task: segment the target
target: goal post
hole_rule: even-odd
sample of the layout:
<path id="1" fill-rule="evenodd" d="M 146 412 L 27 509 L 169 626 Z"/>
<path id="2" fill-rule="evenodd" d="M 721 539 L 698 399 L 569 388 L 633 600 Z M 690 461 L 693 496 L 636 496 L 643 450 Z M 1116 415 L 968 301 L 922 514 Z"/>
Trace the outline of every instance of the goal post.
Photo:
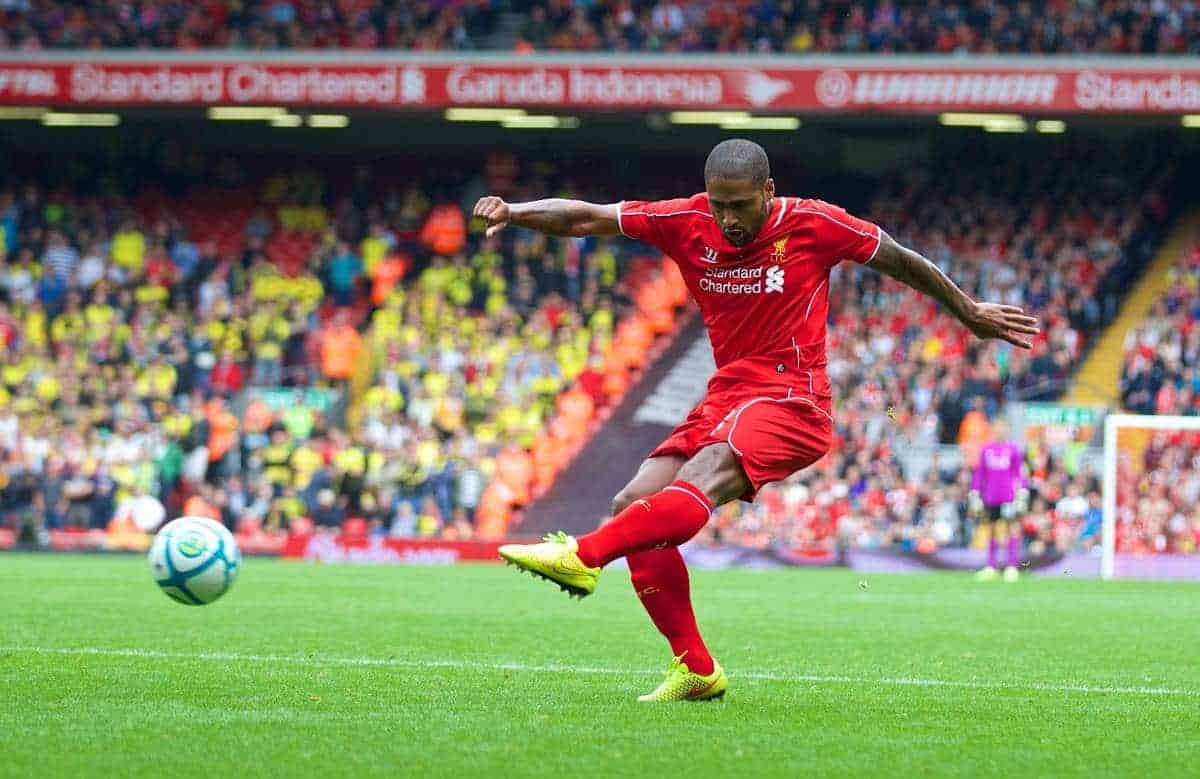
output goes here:
<path id="1" fill-rule="evenodd" d="M 1104 428 L 1102 498 L 1102 537 L 1101 578 L 1112 579 L 1115 573 L 1118 508 L 1117 500 L 1118 482 L 1118 466 L 1120 457 L 1119 434 L 1122 429 L 1139 429 L 1153 431 L 1169 431 L 1173 432 L 1200 431 L 1200 417 L 1184 416 L 1117 414 L 1110 414 L 1105 417 Z"/>

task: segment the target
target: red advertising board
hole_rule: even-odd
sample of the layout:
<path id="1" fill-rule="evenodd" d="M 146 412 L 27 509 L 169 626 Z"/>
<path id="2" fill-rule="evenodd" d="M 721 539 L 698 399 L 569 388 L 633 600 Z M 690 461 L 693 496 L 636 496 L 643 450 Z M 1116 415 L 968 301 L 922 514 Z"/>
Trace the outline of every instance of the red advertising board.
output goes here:
<path id="1" fill-rule="evenodd" d="M 298 55 L 280 58 L 167 55 L 100 57 L 0 57 L 0 105 L 90 106 L 275 104 L 311 108 L 441 108 L 451 106 L 498 106 L 584 110 L 736 109 L 763 112 L 920 112 L 974 110 L 1044 113 L 1165 113 L 1200 112 L 1200 62 L 1194 60 L 1038 60 L 1006 59 L 997 64 L 974 64 L 971 60 L 922 58 L 890 62 L 890 58 L 842 60 L 734 59 L 577 59 L 574 64 L 559 57 L 429 59 L 425 57 L 335 58 Z"/>
<path id="2" fill-rule="evenodd" d="M 433 539 L 389 538 L 323 533 L 309 535 L 289 535 L 281 551 L 283 557 L 325 562 L 448 564 L 470 561 L 499 562 L 497 551 L 502 541 L 456 541 Z"/>

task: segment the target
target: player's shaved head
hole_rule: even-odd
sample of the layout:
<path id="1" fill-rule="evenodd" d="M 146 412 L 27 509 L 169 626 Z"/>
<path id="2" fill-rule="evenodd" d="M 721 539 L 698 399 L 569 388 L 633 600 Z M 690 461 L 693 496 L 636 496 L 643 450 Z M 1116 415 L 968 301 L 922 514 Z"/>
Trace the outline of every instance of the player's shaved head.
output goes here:
<path id="1" fill-rule="evenodd" d="M 718 144 L 712 149 L 706 161 L 704 174 L 706 183 L 716 179 L 749 181 L 756 186 L 762 186 L 770 176 L 769 162 L 765 150 L 758 143 L 745 139 L 729 139 Z"/>
<path id="2" fill-rule="evenodd" d="M 775 191 L 765 150 L 758 144 L 745 139 L 730 139 L 717 144 L 709 154 L 705 167 L 705 183 L 711 212 L 728 241 L 737 246 L 747 245 L 760 231 L 770 210 Z"/>

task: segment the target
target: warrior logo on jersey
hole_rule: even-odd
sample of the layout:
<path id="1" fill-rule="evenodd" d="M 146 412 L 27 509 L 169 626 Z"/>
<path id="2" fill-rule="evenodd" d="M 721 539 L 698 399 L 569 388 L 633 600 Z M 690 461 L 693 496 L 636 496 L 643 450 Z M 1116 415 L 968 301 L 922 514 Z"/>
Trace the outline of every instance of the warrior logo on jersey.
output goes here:
<path id="1" fill-rule="evenodd" d="M 718 263 L 718 251 L 710 247 L 706 246 L 704 248 L 704 256 L 703 261 L 710 263 Z"/>
<path id="2" fill-rule="evenodd" d="M 784 286 L 784 269 L 779 266 L 772 266 L 766 270 L 765 287 L 765 291 L 768 293 L 774 292 L 782 294 Z"/>
<path id="3" fill-rule="evenodd" d="M 785 238 L 774 242 L 771 257 L 771 261 L 776 262 L 781 262 L 786 259 L 787 239 Z"/>

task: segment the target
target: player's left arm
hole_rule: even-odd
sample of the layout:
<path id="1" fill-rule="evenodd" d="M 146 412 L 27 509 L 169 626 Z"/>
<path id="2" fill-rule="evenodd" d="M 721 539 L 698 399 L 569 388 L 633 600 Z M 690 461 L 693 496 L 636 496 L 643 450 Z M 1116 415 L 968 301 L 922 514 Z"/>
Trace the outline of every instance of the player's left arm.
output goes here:
<path id="1" fill-rule="evenodd" d="M 960 321 L 977 337 L 983 339 L 998 338 L 1025 349 L 1032 348 L 1032 337 L 1039 334 L 1038 321 L 1017 306 L 976 301 L 959 288 L 938 266 L 918 253 L 899 244 L 886 233 L 880 230 L 879 246 L 869 266 L 938 301 Z"/>

